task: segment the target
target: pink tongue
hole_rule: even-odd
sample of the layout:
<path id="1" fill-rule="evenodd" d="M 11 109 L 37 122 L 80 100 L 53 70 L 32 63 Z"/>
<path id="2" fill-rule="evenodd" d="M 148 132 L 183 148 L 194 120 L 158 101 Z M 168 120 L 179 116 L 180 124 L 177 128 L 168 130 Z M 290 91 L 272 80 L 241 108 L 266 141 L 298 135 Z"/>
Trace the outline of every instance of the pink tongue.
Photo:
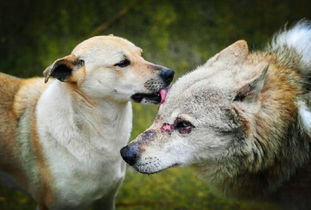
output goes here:
<path id="1" fill-rule="evenodd" d="M 167 95 L 168 89 L 167 88 L 165 89 L 161 89 L 160 92 L 161 99 L 160 104 L 163 104 L 165 101 Z"/>

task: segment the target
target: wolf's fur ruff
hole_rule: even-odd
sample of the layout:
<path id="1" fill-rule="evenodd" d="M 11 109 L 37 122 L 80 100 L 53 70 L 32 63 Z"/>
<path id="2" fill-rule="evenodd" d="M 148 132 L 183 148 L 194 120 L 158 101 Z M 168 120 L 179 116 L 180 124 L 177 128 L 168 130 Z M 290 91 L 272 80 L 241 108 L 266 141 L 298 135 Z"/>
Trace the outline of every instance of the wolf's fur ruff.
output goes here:
<path id="1" fill-rule="evenodd" d="M 127 148 L 137 148 L 137 159 L 133 165 L 136 170 L 143 173 L 154 173 L 172 166 L 193 164 L 199 166 L 210 186 L 226 195 L 244 199 L 273 201 L 282 204 L 289 209 L 308 209 L 311 204 L 311 161 L 310 156 L 311 128 L 311 24 L 306 21 L 301 21 L 289 30 L 285 30 L 275 35 L 270 45 L 265 50 L 249 53 L 246 41 L 239 41 L 231 45 L 210 59 L 203 65 L 179 79 L 173 86 L 168 94 L 166 101 L 160 108 L 156 119 L 151 127 L 129 144 Z"/>

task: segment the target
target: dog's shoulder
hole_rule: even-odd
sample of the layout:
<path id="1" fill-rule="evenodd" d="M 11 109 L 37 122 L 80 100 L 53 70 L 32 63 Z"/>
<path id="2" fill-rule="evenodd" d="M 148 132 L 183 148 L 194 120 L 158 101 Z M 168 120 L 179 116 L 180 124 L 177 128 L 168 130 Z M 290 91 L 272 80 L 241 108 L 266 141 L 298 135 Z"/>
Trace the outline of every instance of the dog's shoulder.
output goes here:
<path id="1" fill-rule="evenodd" d="M 43 78 L 37 78 L 23 79 L 19 78 L 0 72 L 0 99 L 1 97 L 0 106 L 0 116 L 9 115 L 14 118 L 18 119 L 20 114 L 22 113 L 25 107 L 30 105 L 34 105 L 44 89 L 49 84 L 45 84 Z"/>
<path id="2" fill-rule="evenodd" d="M 18 118 L 23 112 L 24 112 L 27 107 L 29 108 L 35 106 L 40 96 L 43 91 L 49 84 L 45 84 L 43 78 L 29 78 L 31 79 L 26 79 L 21 82 L 18 92 L 15 94 L 13 108 L 14 112 Z"/>
<path id="3" fill-rule="evenodd" d="M 9 174 L 13 174 L 15 179 L 21 184 L 25 183 L 25 179 L 20 171 L 17 166 L 17 161 L 14 156 L 14 149 L 16 146 L 16 131 L 18 122 L 13 107 L 15 96 L 19 90 L 23 79 L 15 77 L 2 73 L 0 73 L 0 171 Z M 5 179 L 5 177 L 0 177 L 5 180 L 6 180 L 7 184 L 15 182 L 8 182 L 12 179 Z M 14 187 L 14 184 L 9 185 Z"/>
<path id="4" fill-rule="evenodd" d="M 8 135 L 8 132 L 12 130 L 15 126 L 16 122 L 16 116 L 13 108 L 14 104 L 15 96 L 20 88 L 21 84 L 23 80 L 3 73 L 0 73 L 0 99 L 1 97 L 0 104 L 0 138 L 3 134 L 4 136 Z"/>
<path id="5" fill-rule="evenodd" d="M 0 73 L 0 95 L 1 99 L 0 106 L 0 110 L 6 109 L 10 109 L 14 101 L 14 97 L 18 90 L 22 82 L 22 79 L 18 78 L 2 73 Z"/>

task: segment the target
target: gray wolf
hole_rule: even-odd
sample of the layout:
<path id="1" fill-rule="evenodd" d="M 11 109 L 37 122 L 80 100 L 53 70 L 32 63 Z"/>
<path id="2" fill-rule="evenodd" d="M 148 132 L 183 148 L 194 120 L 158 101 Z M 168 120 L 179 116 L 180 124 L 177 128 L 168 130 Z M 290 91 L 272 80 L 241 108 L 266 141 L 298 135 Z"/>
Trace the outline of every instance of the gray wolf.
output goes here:
<path id="1" fill-rule="evenodd" d="M 148 174 L 155 173 L 174 166 L 194 165 L 202 172 L 210 187 L 226 196 L 244 199 L 275 202 L 283 205 L 283 209 L 309 209 L 311 202 L 311 100 L 311 23 L 302 20 L 289 30 L 284 30 L 276 35 L 265 50 L 253 52 L 249 52 L 246 41 L 241 40 L 234 43 L 217 54 L 195 70 L 181 77 L 172 87 L 167 96 L 166 101 L 159 109 L 157 116 L 150 128 L 141 134 L 132 142 L 121 150 L 121 154 L 124 160 L 131 165 L 139 172 Z"/>
<path id="2" fill-rule="evenodd" d="M 97 36 L 84 41 L 75 47 L 70 54 L 57 60 L 44 71 L 44 78 L 23 79 L 0 73 L 0 181 L 9 186 L 25 192 L 37 201 L 40 209 L 83 209 L 97 199 L 95 206 L 101 209 L 113 209 L 115 196 L 125 174 L 125 166 L 119 154 L 119 150 L 128 142 L 132 125 L 132 115 L 131 100 L 144 103 L 159 103 L 161 99 L 160 92 L 165 95 L 165 89 L 173 79 L 174 72 L 168 68 L 150 63 L 141 56 L 142 50 L 127 40 L 114 36 Z"/>

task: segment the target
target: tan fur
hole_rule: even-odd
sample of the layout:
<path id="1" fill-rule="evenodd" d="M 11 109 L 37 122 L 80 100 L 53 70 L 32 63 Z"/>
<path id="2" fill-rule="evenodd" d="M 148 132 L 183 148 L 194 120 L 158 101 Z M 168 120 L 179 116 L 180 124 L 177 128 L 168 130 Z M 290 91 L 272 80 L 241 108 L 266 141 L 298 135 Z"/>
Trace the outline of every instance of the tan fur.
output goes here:
<path id="1" fill-rule="evenodd" d="M 18 91 L 14 97 L 13 110 L 18 119 L 28 106 L 35 106 L 36 103 L 42 92 L 46 87 L 47 85 L 43 83 L 43 78 L 33 78 L 29 79 L 25 79 L 21 81 L 20 87 Z"/>
<path id="2" fill-rule="evenodd" d="M 280 145 L 285 144 L 284 137 L 290 128 L 291 124 L 295 124 L 297 117 L 297 109 L 296 100 L 297 96 L 304 93 L 304 89 L 299 83 L 301 76 L 295 69 L 287 69 L 283 66 L 279 66 L 274 54 L 268 53 L 269 54 L 256 53 L 249 55 L 248 62 L 256 64 L 256 63 L 264 61 L 270 63 L 269 70 L 265 78 L 265 85 L 257 99 L 261 105 L 260 111 L 256 113 L 252 120 L 237 103 L 234 107 L 240 115 L 244 128 L 244 130 L 248 138 L 253 139 L 258 148 L 257 152 L 262 153 L 246 157 L 245 165 L 251 173 L 256 173 L 264 168 L 271 173 L 284 166 L 282 161 L 278 162 L 278 159 L 283 157 L 276 154 L 282 153 Z M 233 184 L 231 179 L 227 179 L 227 185 L 221 184 L 220 188 L 225 187 L 224 191 L 228 192 L 232 196 L 240 195 L 242 197 L 253 197 L 258 193 L 258 189 L 266 190 L 263 186 L 263 179 L 259 182 L 257 187 L 248 185 L 243 186 L 241 185 L 238 189 L 239 194 L 235 191 L 230 192 L 229 189 Z M 238 178 L 244 183 L 254 183 L 257 181 L 251 180 L 250 181 L 248 176 L 242 176 Z M 276 180 L 270 180 L 266 187 L 276 187 Z M 274 140 L 270 139 L 272 135 L 276 136 Z M 236 179 L 233 183 L 237 184 Z"/>
<path id="3" fill-rule="evenodd" d="M 72 93 L 74 97 L 77 101 L 77 103 L 81 103 L 80 102 L 85 104 L 86 106 L 93 107 L 97 106 L 97 105 L 96 101 L 93 100 L 84 93 L 79 89 L 77 83 L 68 83 L 67 85 L 71 88 L 72 92 Z"/>
<path id="4" fill-rule="evenodd" d="M 34 151 L 39 163 L 39 167 L 40 169 L 39 173 L 41 178 L 40 183 L 41 181 L 41 189 L 37 192 L 39 200 L 39 205 L 46 208 L 52 204 L 53 199 L 52 186 L 53 180 L 48 166 L 46 163 L 45 157 L 42 150 L 42 146 L 40 144 L 38 135 L 36 129 L 37 125 L 37 121 L 36 120 L 35 115 L 33 115 L 32 122 L 31 136 L 32 138 L 32 144 Z"/>
<path id="5" fill-rule="evenodd" d="M 19 119 L 24 112 L 26 108 L 30 106 L 35 111 L 36 103 L 40 95 L 46 86 L 43 82 L 43 78 L 35 78 L 31 79 L 18 80 L 19 86 L 14 94 L 10 93 L 15 97 L 10 100 L 11 107 L 7 109 L 11 109 L 11 112 L 7 112 L 7 115 L 11 113 L 16 118 L 11 120 L 5 124 L 1 124 L 0 128 L 6 125 L 10 126 L 10 129 L 14 130 L 14 137 L 16 133 L 16 129 L 17 125 L 13 126 L 12 123 L 16 124 Z M 36 120 L 34 116 L 31 123 L 32 126 L 31 133 L 33 139 L 33 143 L 35 150 L 37 154 L 36 155 L 43 171 L 48 169 L 45 165 L 40 146 L 38 142 L 38 138 L 36 132 Z M 17 157 L 20 150 L 16 144 L 11 146 L 10 145 L 10 149 L 6 148 L 7 149 L 1 148 L 5 151 L 12 153 L 6 157 L 12 158 L 12 162 L 11 167 L 18 166 L 21 164 L 19 159 Z M 14 173 L 17 178 L 17 181 L 26 191 L 29 190 L 29 182 L 28 184 L 24 173 L 19 167 Z M 9 132 L 5 131 L 4 133 L 10 141 L 9 145 L 13 143 L 17 138 L 9 136 Z M 45 194 L 46 189 L 42 191 L 38 191 L 37 194 L 41 196 Z M 1 78 L 4 83 L 8 78 L 12 76 L 6 76 L 6 78 Z M 7 84 L 7 87 L 11 87 L 13 84 Z M 1 90 L 6 91 L 2 87 Z M 12 173 L 11 171 L 7 171 L 8 173 Z M 44 173 L 46 174 L 46 172 L 41 172 Z"/>
<path id="6" fill-rule="evenodd" d="M 18 184 L 22 186 L 23 190 L 28 191 L 29 187 L 28 178 L 21 169 L 21 162 L 18 156 L 19 150 L 16 141 L 16 130 L 18 121 L 27 106 L 35 104 L 41 93 L 42 89 L 45 85 L 43 83 L 43 78 L 28 79 L 24 80 L 0 73 L 0 84 L 2 84 L 0 91 L 1 102 L 0 105 L 0 113 L 1 117 L 0 122 L 0 131 L 1 157 L 0 161 L 1 171 L 12 175 Z M 32 132 L 35 132 L 35 125 L 33 125 Z M 36 148 L 40 149 L 40 145 Z"/>
<path id="7" fill-rule="evenodd" d="M 16 141 L 15 137 L 16 133 L 17 119 L 18 117 L 13 108 L 14 97 L 18 90 L 23 80 L 1 73 L 0 74 L 0 95 L 1 99 L 0 104 L 0 124 L 3 126 L 0 126 L 0 148 L 2 148 L 0 154 L 0 166 L 8 173 L 13 175 L 18 183 L 23 186 L 27 186 L 27 180 L 22 172 L 19 167 L 19 163 L 15 156 L 17 151 L 13 149 L 16 147 Z"/>
<path id="8" fill-rule="evenodd" d="M 159 92 L 168 86 L 173 78 L 173 71 L 165 67 L 150 63 L 141 56 L 142 50 L 130 42 L 122 38 L 110 36 L 101 36 L 88 39 L 81 43 L 68 55 L 58 59 L 43 71 L 44 78 L 21 79 L 0 73 L 0 179 L 1 183 L 25 192 L 31 196 L 38 204 L 39 210 L 52 209 L 80 209 L 92 204 L 94 201 L 98 202 L 97 209 L 115 209 L 114 199 L 125 175 L 125 166 L 119 154 L 119 150 L 128 140 L 132 126 L 132 117 L 131 100 L 144 103 L 159 103 L 161 99 Z"/>

